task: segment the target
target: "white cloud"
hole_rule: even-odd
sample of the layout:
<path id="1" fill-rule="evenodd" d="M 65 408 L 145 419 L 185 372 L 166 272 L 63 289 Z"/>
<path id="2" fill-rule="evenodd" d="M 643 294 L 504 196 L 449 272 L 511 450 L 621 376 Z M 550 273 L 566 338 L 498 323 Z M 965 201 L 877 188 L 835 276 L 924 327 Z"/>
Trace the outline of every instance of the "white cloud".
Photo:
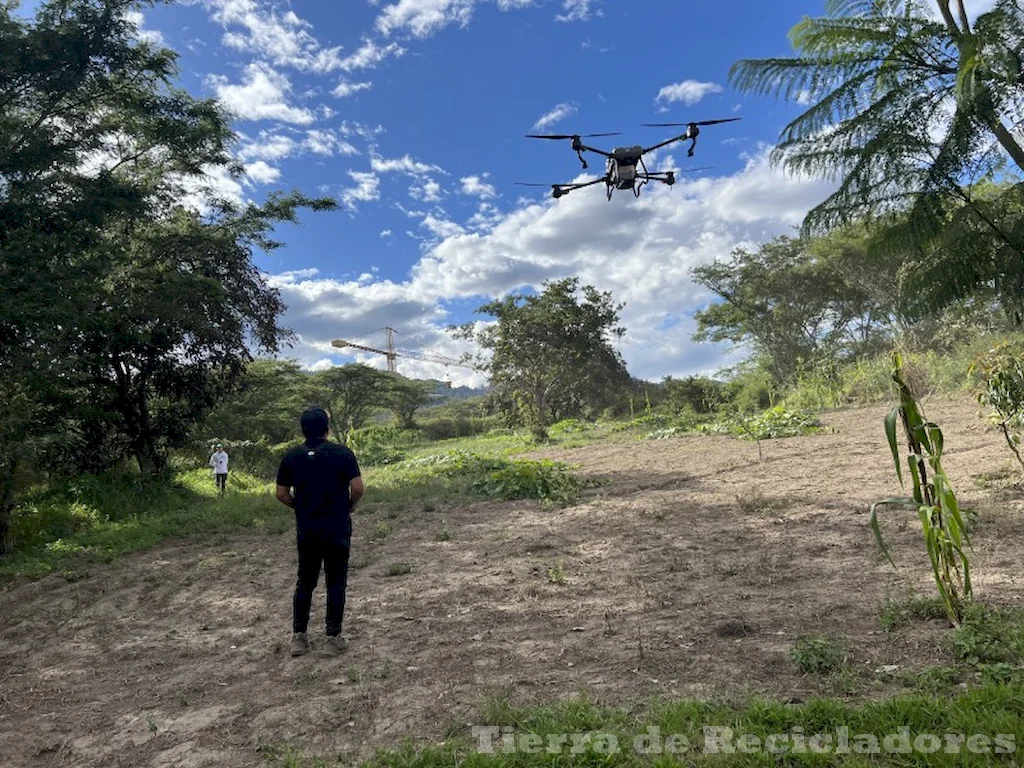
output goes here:
<path id="1" fill-rule="evenodd" d="M 480 176 L 468 176 L 460 179 L 462 186 L 462 193 L 468 195 L 484 198 L 492 198 L 496 196 L 496 191 L 493 185 L 483 181 Z M 485 178 L 488 174 L 483 175 Z"/>
<path id="2" fill-rule="evenodd" d="M 559 121 L 576 113 L 578 109 L 578 105 L 571 103 L 559 103 L 551 110 L 539 118 L 533 126 L 533 130 L 544 130 L 549 126 Z"/>
<path id="3" fill-rule="evenodd" d="M 379 236 L 382 238 L 386 238 L 391 236 L 393 231 L 389 229 L 385 229 L 380 231 Z"/>
<path id="4" fill-rule="evenodd" d="M 286 158 L 298 152 L 302 145 L 289 136 L 262 131 L 256 140 L 246 141 L 236 155 L 243 161 L 247 161 L 260 159 L 273 161 Z"/>
<path id="5" fill-rule="evenodd" d="M 452 23 L 463 25 L 468 24 L 476 0 L 399 0 L 397 2 L 384 8 L 376 21 L 376 29 L 386 36 L 397 30 L 405 30 L 417 37 L 425 37 Z"/>
<path id="6" fill-rule="evenodd" d="M 379 47 L 374 41 L 365 38 L 361 47 L 340 62 L 339 67 L 346 72 L 372 68 L 389 56 L 400 57 L 406 52 L 405 48 L 394 42 Z"/>
<path id="7" fill-rule="evenodd" d="M 279 169 L 271 166 L 261 159 L 246 166 L 245 172 L 247 177 L 255 182 L 265 184 L 272 183 L 280 179 L 281 173 Z"/>
<path id="8" fill-rule="evenodd" d="M 681 102 L 686 105 L 691 105 L 697 103 L 709 94 L 722 92 L 722 86 L 712 82 L 701 82 L 693 80 L 687 80 L 662 87 L 656 97 L 656 101 L 669 103 L 676 102 Z"/>
<path id="9" fill-rule="evenodd" d="M 433 179 L 427 178 L 421 183 L 412 184 L 409 189 L 409 195 L 414 199 L 426 202 L 432 202 L 440 200 L 442 189 L 440 184 Z"/>
<path id="10" fill-rule="evenodd" d="M 355 187 L 344 190 L 341 196 L 343 203 L 352 208 L 356 202 L 369 202 L 379 200 L 380 196 L 379 187 L 379 178 L 373 172 L 362 172 L 349 170 L 348 174 L 356 183 Z"/>
<path id="11" fill-rule="evenodd" d="M 334 130 L 311 129 L 307 131 L 303 146 L 314 154 L 323 155 L 332 155 L 336 154 L 347 155 L 359 154 L 358 150 L 350 143 L 341 139 Z"/>
<path id="12" fill-rule="evenodd" d="M 464 233 L 465 231 L 461 226 L 451 220 L 438 217 L 432 214 L 427 214 L 422 220 L 421 225 L 427 229 L 435 236 L 440 239 L 455 237 Z"/>
<path id="13" fill-rule="evenodd" d="M 563 6 L 564 14 L 555 16 L 556 21 L 564 22 L 579 21 L 585 21 L 591 18 L 592 12 L 590 7 L 593 0 L 563 0 Z M 603 16 L 601 11 L 597 11 L 592 14 L 598 16 Z"/>
<path id="14" fill-rule="evenodd" d="M 726 360 L 724 348 L 691 343 L 692 313 L 711 300 L 706 291 L 688 277 L 691 267 L 727 257 L 736 246 L 753 247 L 798 225 L 809 208 L 827 196 L 831 188 L 823 182 L 790 176 L 769 168 L 765 147 L 735 175 L 679 182 L 672 188 L 650 185 L 639 199 L 621 193 L 608 203 L 599 189 L 581 190 L 557 201 L 525 202 L 504 214 L 487 202 L 463 225 L 438 212 L 415 214 L 422 228 L 441 241 L 428 248 L 405 282 L 375 281 L 359 284 L 359 290 L 320 280 L 304 281 L 301 301 L 296 298 L 297 286 L 283 291 L 287 304 L 300 306 L 299 316 L 286 318 L 309 345 L 322 344 L 346 324 L 369 331 L 387 324 L 408 333 L 440 334 L 449 301 L 494 297 L 527 285 L 538 286 L 544 281 L 574 275 L 627 303 L 622 319 L 629 332 L 620 347 L 633 374 L 648 378 L 711 370 Z M 329 348 L 306 351 L 308 364 L 331 353 Z M 387 316 L 388 302 L 397 308 Z"/>
<path id="15" fill-rule="evenodd" d="M 371 158 L 371 168 L 378 173 L 396 172 L 414 176 L 418 176 L 433 172 L 439 172 L 443 170 L 437 166 L 417 161 L 407 154 L 399 158 L 384 158 L 376 155 Z"/>
<path id="16" fill-rule="evenodd" d="M 291 10 L 279 15 L 276 10 L 254 0 L 205 0 L 205 4 L 212 9 L 212 19 L 225 27 L 241 27 L 239 31 L 227 30 L 221 39 L 226 46 L 269 59 L 277 66 L 290 66 L 304 71 L 327 72 L 340 68 L 340 47 L 324 48 L 309 31 L 312 25 L 301 19 Z"/>
<path id="17" fill-rule="evenodd" d="M 302 135 L 295 131 L 293 135 L 271 131 L 260 131 L 255 138 L 244 137 L 241 147 L 236 154 L 241 161 L 246 162 L 261 160 L 273 162 L 308 153 L 324 156 L 359 154 L 358 150 L 348 142 L 339 137 L 338 133 L 332 129 L 310 129 L 305 131 L 305 138 L 295 138 Z"/>
<path id="18" fill-rule="evenodd" d="M 375 23 L 377 29 L 384 37 L 396 32 L 405 31 L 417 37 L 426 37 L 452 24 L 466 26 L 471 19 L 474 8 L 481 0 L 398 0 L 384 8 Z M 499 10 L 508 11 L 527 7 L 533 4 L 533 0 L 495 0 Z M 583 0 L 565 0 L 567 5 L 579 3 Z"/>
<path id="19" fill-rule="evenodd" d="M 358 82 L 354 83 L 343 80 L 341 80 L 332 92 L 335 97 L 344 98 L 360 91 L 371 89 L 372 82 Z"/>
<path id="20" fill-rule="evenodd" d="M 273 120 L 297 124 L 311 124 L 315 119 L 313 113 L 306 109 L 289 105 L 287 99 L 291 89 L 289 79 L 266 64 L 255 62 L 246 66 L 242 84 L 229 84 L 224 76 L 211 76 L 210 81 L 219 99 L 227 109 L 239 118 L 245 120 Z"/>
<path id="21" fill-rule="evenodd" d="M 206 214 L 214 201 L 222 200 L 240 206 L 246 202 L 241 182 L 230 174 L 228 170 L 222 166 L 206 167 L 203 177 L 189 177 L 180 181 L 182 191 L 180 202 L 185 207 Z"/>
<path id="22" fill-rule="evenodd" d="M 143 14 L 137 10 L 129 10 L 124 13 L 124 18 L 136 28 L 136 33 L 139 39 L 149 43 L 156 47 L 166 47 L 166 41 L 161 32 L 154 30 L 145 29 Z"/>

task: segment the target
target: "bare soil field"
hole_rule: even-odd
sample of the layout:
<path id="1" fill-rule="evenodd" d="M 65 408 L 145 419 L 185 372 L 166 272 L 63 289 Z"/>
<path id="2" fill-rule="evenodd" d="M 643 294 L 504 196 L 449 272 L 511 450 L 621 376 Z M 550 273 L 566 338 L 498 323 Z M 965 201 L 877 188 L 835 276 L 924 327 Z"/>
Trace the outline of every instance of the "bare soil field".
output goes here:
<path id="1" fill-rule="evenodd" d="M 292 536 L 242 534 L 205 541 L 176 541 L 89 571 L 75 582 L 61 575 L 9 586 L 0 595 L 0 762 L 8 768 L 44 766 L 223 767 L 281 765 L 273 749 L 286 745 L 310 755 L 360 757 L 409 737 L 426 744 L 469 729 L 490 697 L 540 703 L 583 693 L 599 704 L 640 707 L 655 697 L 737 699 L 758 695 L 796 702 L 819 694 L 868 700 L 907 690 L 902 674 L 953 661 L 945 621 L 916 621 L 885 633 L 878 618 L 886 600 L 933 592 L 915 511 L 887 511 L 884 525 L 900 570 L 891 568 L 878 553 L 868 522 L 869 503 L 900 492 L 882 429 L 882 407 L 828 413 L 829 434 L 764 441 L 762 462 L 755 444 L 726 437 L 692 436 L 539 452 L 607 481 L 570 509 L 544 508 L 534 501 L 447 506 L 357 515 L 346 625 L 352 648 L 341 659 L 287 655 L 295 556 Z M 986 429 L 971 401 L 926 403 L 926 413 L 946 431 L 947 469 L 963 503 L 981 514 L 973 537 L 976 598 L 995 604 L 1020 606 L 1024 597 L 1024 494 L 1009 482 L 986 482 L 1006 468 L 1009 454 L 999 433 Z M 788 653 L 802 634 L 837 638 L 846 646 L 851 674 L 841 691 L 825 676 L 803 675 Z M 313 607 L 314 647 L 322 646 L 323 589 L 319 589 Z M 383 519 L 393 530 L 380 539 L 369 536 Z M 407 574 L 387 576 L 398 563 L 410 566 Z"/>

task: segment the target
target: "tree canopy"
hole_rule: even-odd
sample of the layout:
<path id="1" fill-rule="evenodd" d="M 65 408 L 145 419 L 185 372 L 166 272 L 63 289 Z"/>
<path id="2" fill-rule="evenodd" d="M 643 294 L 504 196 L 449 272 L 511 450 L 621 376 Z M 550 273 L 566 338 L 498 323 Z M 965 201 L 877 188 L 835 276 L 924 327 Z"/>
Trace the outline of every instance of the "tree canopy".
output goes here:
<path id="1" fill-rule="evenodd" d="M 810 106 L 784 128 L 771 159 L 792 172 L 835 179 L 836 191 L 807 214 L 803 233 L 820 233 L 845 224 L 868 222 L 875 228 L 874 247 L 899 253 L 905 260 L 903 275 L 907 290 L 917 294 L 904 308 L 920 315 L 942 311 L 953 303 L 981 295 L 994 296 L 1019 323 L 1023 318 L 1021 292 L 1024 237 L 1019 213 L 1024 205 L 1024 186 L 1016 182 L 1024 167 L 1024 145 L 1019 122 L 1024 111 L 1024 9 L 1018 0 L 996 0 L 994 7 L 972 20 L 962 0 L 827 0 L 825 17 L 803 19 L 789 33 L 796 56 L 741 60 L 731 69 L 731 82 L 741 91 L 786 98 Z"/>
<path id="2" fill-rule="evenodd" d="M 630 383 L 622 358 L 610 342 L 626 332 L 618 324 L 622 305 L 614 303 L 610 293 L 600 292 L 591 285 L 580 287 L 577 278 L 547 282 L 539 295 L 516 294 L 483 305 L 476 310 L 495 319 L 479 328 L 471 324 L 463 325 L 458 333 L 463 337 L 475 339 L 482 348 L 491 352 L 491 358 L 483 364 L 490 376 L 493 402 L 515 423 L 525 423 L 537 439 L 546 439 L 548 426 L 552 420 L 579 416 L 608 406 Z"/>
<path id="3" fill-rule="evenodd" d="M 276 221 L 296 221 L 299 208 L 329 209 L 334 201 L 273 194 L 263 206 L 222 199 L 208 192 L 208 174 L 219 170 L 237 178 L 241 171 L 230 154 L 235 137 L 228 116 L 214 99 L 197 99 L 175 85 L 175 53 L 140 41 L 127 13 L 141 4 L 127 0 L 48 0 L 30 20 L 15 14 L 11 3 L 0 11 L 0 208 L 0 277 L 5 297 L 0 304 L 0 399 L 12 404 L 0 430 L 0 553 L 6 546 L 6 522 L 20 474 L 36 457 L 47 455 L 49 465 L 95 468 L 131 454 L 145 474 L 162 470 L 168 447 L 183 443 L 190 428 L 243 371 L 253 349 L 274 354 L 289 337 L 279 321 L 284 304 L 252 263 L 252 254 L 279 246 L 269 237 Z"/>

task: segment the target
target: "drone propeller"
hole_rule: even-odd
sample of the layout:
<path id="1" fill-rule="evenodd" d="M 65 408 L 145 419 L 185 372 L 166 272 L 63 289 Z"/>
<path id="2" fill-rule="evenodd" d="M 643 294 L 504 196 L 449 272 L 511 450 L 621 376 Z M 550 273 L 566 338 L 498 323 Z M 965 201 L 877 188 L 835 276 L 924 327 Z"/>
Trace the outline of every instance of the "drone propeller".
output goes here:
<path id="1" fill-rule="evenodd" d="M 742 120 L 742 118 L 736 117 L 738 118 L 719 119 L 715 120 L 684 123 L 673 122 L 671 123 L 646 123 L 640 125 L 650 127 L 687 127 L 691 125 L 705 126 Z"/>
<path id="2" fill-rule="evenodd" d="M 657 171 L 660 173 L 665 173 L 667 172 L 676 174 L 685 173 L 694 173 L 700 171 L 710 170 L 712 167 L 700 167 L 684 169 L 674 169 L 666 171 Z"/>
<path id="3" fill-rule="evenodd" d="M 530 183 L 518 182 L 514 182 L 515 185 L 533 187 L 554 187 L 560 185 L 554 184 Z"/>
<path id="4" fill-rule="evenodd" d="M 612 132 L 608 133 L 595 133 L 579 135 L 550 135 L 528 134 L 525 137 L 532 138 L 559 140 L 580 138 L 604 137 L 609 136 L 622 135 L 618 132 Z"/>

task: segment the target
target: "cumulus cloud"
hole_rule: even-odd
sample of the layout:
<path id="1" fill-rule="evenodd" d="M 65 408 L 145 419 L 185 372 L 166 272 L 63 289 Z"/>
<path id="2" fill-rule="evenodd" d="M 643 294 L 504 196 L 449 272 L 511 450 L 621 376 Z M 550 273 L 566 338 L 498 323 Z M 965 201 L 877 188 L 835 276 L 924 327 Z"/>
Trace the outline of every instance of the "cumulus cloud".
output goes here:
<path id="1" fill-rule="evenodd" d="M 578 111 L 578 105 L 571 103 L 559 103 L 553 108 L 538 119 L 533 126 L 533 130 L 543 130 L 551 125 L 564 119 L 574 114 Z"/>
<path id="2" fill-rule="evenodd" d="M 254 61 L 245 67 L 242 84 L 230 84 L 224 76 L 212 76 L 209 81 L 216 93 L 217 97 L 231 113 L 243 120 L 276 120 L 281 122 L 306 125 L 315 121 L 314 115 L 310 110 L 290 105 L 287 100 L 292 87 L 287 77 L 265 64 Z"/>
<path id="3" fill-rule="evenodd" d="M 426 202 L 432 202 L 440 200 L 442 195 L 442 189 L 440 184 L 433 179 L 427 178 L 422 183 L 418 182 L 410 186 L 409 191 L 409 195 L 414 199 Z"/>
<path id="4" fill-rule="evenodd" d="M 376 29 L 385 36 L 398 32 L 406 32 L 417 37 L 427 37 L 452 24 L 466 27 L 472 16 L 474 8 L 481 0 L 398 0 L 389 5 L 385 6 L 375 22 Z M 497 0 L 496 4 L 499 10 L 506 11 L 528 7 L 534 0 Z M 565 0 L 566 7 L 582 3 L 586 5 L 586 0 Z"/>
<path id="5" fill-rule="evenodd" d="M 369 202 L 379 200 L 380 196 L 379 185 L 379 179 L 376 174 L 369 172 L 351 171 L 347 173 L 357 185 L 343 191 L 341 197 L 343 203 L 349 207 L 354 207 L 356 202 Z"/>
<path id="6" fill-rule="evenodd" d="M 420 176 L 429 173 L 443 171 L 440 167 L 413 159 L 409 154 L 399 158 L 384 158 L 376 155 L 371 158 L 371 168 L 378 173 L 387 173 L 396 172 L 414 176 Z"/>
<path id="7" fill-rule="evenodd" d="M 607 203 L 602 195 L 581 190 L 559 200 L 527 201 L 504 213 L 487 202 L 463 225 L 438 212 L 411 212 L 434 240 L 404 282 L 374 281 L 360 285 L 408 309 L 389 322 L 380 321 L 375 302 L 363 303 L 355 292 L 340 311 L 349 320 L 374 329 L 383 326 L 440 329 L 448 302 L 490 298 L 549 280 L 575 275 L 627 303 L 622 317 L 628 333 L 620 348 L 633 374 L 649 378 L 706 371 L 729 360 L 725 348 L 692 344 L 693 313 L 711 299 L 688 275 L 694 266 L 727 257 L 737 246 L 752 247 L 798 226 L 807 210 L 832 191 L 825 182 L 786 175 L 769 167 L 766 148 L 748 157 L 742 170 L 734 175 L 681 181 L 673 188 L 649 187 L 640 199 L 620 194 Z M 324 339 L 313 328 L 287 318 L 308 340 Z M 315 278 L 304 290 L 316 291 Z M 373 320 L 361 318 L 364 309 Z"/>
<path id="8" fill-rule="evenodd" d="M 358 150 L 332 129 L 309 129 L 304 132 L 294 131 L 290 134 L 272 131 L 261 131 L 254 137 L 243 137 L 241 145 L 236 154 L 238 158 L 244 162 L 259 160 L 273 162 L 294 156 L 300 156 L 308 153 L 323 156 L 359 154 Z"/>
<path id="9" fill-rule="evenodd" d="M 332 92 L 334 96 L 341 98 L 347 97 L 361 91 L 370 89 L 372 86 L 372 82 L 358 82 L 354 83 L 343 80 L 338 83 Z"/>
<path id="10" fill-rule="evenodd" d="M 346 155 L 352 155 L 359 154 L 358 150 L 350 143 L 341 139 L 334 130 L 313 129 L 306 132 L 306 138 L 303 143 L 303 147 L 313 154 L 329 156 L 337 154 Z"/>
<path id="11" fill-rule="evenodd" d="M 485 199 L 496 197 L 496 191 L 494 186 L 482 180 L 481 176 L 473 176 L 461 177 L 461 193 Z M 489 175 L 485 173 L 483 176 L 485 178 Z"/>
<path id="12" fill-rule="evenodd" d="M 212 10 L 212 18 L 226 29 L 221 40 L 225 46 L 266 58 L 277 66 L 290 66 L 304 71 L 327 72 L 340 68 L 340 47 L 325 48 L 310 32 L 312 25 L 301 19 L 291 9 L 281 14 L 267 4 L 249 0 L 205 0 L 205 5 Z"/>
<path id="13" fill-rule="evenodd" d="M 364 39 L 363 43 L 356 51 L 342 59 L 339 65 L 340 69 L 348 72 L 372 68 L 376 66 L 387 57 L 400 57 L 406 52 L 405 48 L 394 42 L 379 47 L 372 39 Z"/>
<path id="14" fill-rule="evenodd" d="M 146 29 L 144 25 L 144 18 L 142 12 L 135 10 L 129 10 L 124 13 L 124 18 L 135 27 L 138 38 L 156 47 L 166 47 L 166 41 L 161 32 L 154 30 Z"/>
<path id="15" fill-rule="evenodd" d="M 686 80 L 681 82 L 662 87 L 658 93 L 655 100 L 660 103 L 681 102 L 686 105 L 691 105 L 697 103 L 709 94 L 722 92 L 722 86 L 712 82 L 703 82 L 692 80 Z"/>
<path id="16" fill-rule="evenodd" d="M 563 6 L 564 14 L 555 16 L 556 20 L 561 22 L 586 21 L 593 15 L 599 16 L 603 15 L 601 11 L 592 12 L 591 9 L 592 0 L 563 0 Z"/>
<path id="17" fill-rule="evenodd" d="M 264 160 L 259 160 L 246 166 L 245 171 L 247 177 L 255 182 L 265 184 L 272 183 L 278 180 L 281 176 L 281 172 L 278 168 L 270 166 Z"/>

